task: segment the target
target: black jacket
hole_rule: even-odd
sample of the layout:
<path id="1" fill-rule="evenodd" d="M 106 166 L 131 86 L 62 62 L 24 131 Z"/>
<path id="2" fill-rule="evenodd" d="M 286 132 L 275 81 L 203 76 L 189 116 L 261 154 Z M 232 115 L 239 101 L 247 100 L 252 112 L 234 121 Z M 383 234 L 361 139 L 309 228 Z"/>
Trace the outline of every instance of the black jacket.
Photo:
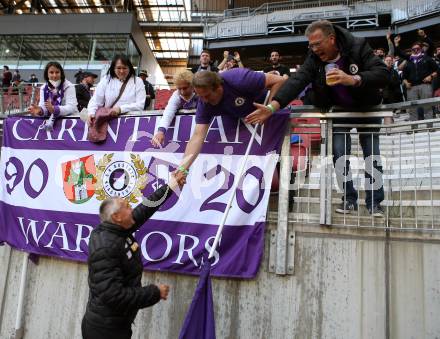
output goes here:
<path id="1" fill-rule="evenodd" d="M 425 55 L 419 62 L 415 63 L 409 60 L 408 60 L 406 65 L 403 70 L 402 78 L 407 81 L 413 86 L 423 84 L 423 79 L 435 72 L 438 72 L 438 68 L 436 62 L 429 56 Z"/>
<path id="2" fill-rule="evenodd" d="M 199 67 L 201 67 L 201 65 L 197 65 L 193 67 L 192 66 L 191 72 L 195 74 L 196 73 L 199 71 Z M 219 69 L 211 64 L 209 69 L 210 71 L 218 73 L 219 71 Z"/>
<path id="3" fill-rule="evenodd" d="M 401 82 L 400 77 L 398 73 L 393 67 L 390 71 L 390 79 L 389 83 L 383 90 L 383 103 L 386 104 L 394 103 L 403 101 L 402 98 Z"/>
<path id="4" fill-rule="evenodd" d="M 268 73 L 272 71 L 277 71 L 281 77 L 282 76 L 285 74 L 289 76 L 290 77 L 291 75 L 290 70 L 287 66 L 280 64 L 278 66 L 274 68 L 272 65 L 270 66 L 265 67 L 263 71 L 264 73 Z"/>
<path id="5" fill-rule="evenodd" d="M 76 95 L 78 105 L 77 106 L 79 111 L 80 111 L 85 107 L 87 107 L 91 97 L 90 91 L 82 84 L 77 84 L 79 85 L 75 85 Z"/>
<path id="6" fill-rule="evenodd" d="M 162 203 L 155 207 L 147 207 L 141 203 L 133 211 L 133 218 L 136 222 L 131 229 L 126 230 L 115 224 L 104 222 L 100 224 L 92 231 L 89 242 L 89 254 L 88 261 L 89 275 L 88 280 L 90 291 L 85 315 L 85 319 L 94 326 L 108 328 L 129 328 L 137 315 L 138 310 L 156 304 L 160 299 L 160 291 L 156 285 L 141 286 L 141 279 L 143 270 L 140 247 L 132 235 L 138 229 L 155 213 L 171 194 L 171 189 L 164 185 L 147 198 L 151 201 L 158 201 L 167 195 Z"/>
<path id="7" fill-rule="evenodd" d="M 374 52 L 364 38 L 355 37 L 348 31 L 340 27 L 335 25 L 336 36 L 340 51 L 342 57 L 346 58 L 351 74 L 357 74 L 363 79 L 360 87 L 348 87 L 349 92 L 352 97 L 358 106 L 367 106 L 381 103 L 381 98 L 380 89 L 385 87 L 388 83 L 389 79 L 389 73 L 383 61 L 372 53 Z M 300 94 L 309 83 L 312 83 L 312 92 L 311 99 L 313 104 L 319 107 L 330 107 L 334 105 L 332 98 L 330 87 L 326 85 L 325 68 L 326 63 L 323 62 L 310 50 L 305 61 L 298 71 L 293 74 L 276 94 L 274 99 L 280 103 L 281 107 L 285 107 Z"/>
<path id="8" fill-rule="evenodd" d="M 155 99 L 155 93 L 154 88 L 151 83 L 146 80 L 143 80 L 146 92 L 146 98 L 144 106 L 144 110 L 146 110 L 150 104 L 152 99 Z"/>

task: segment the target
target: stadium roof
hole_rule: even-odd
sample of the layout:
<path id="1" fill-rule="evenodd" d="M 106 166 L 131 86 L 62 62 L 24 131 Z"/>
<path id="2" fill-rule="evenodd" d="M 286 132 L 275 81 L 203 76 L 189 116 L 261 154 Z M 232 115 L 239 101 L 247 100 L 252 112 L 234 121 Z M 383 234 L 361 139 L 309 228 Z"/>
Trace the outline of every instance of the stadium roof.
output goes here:
<path id="1" fill-rule="evenodd" d="M 53 14 L 76 13 L 102 13 L 135 12 L 140 25 L 145 33 L 146 38 L 151 49 L 159 62 L 172 59 L 184 61 L 188 60 L 188 52 L 191 39 L 202 39 L 203 26 L 201 20 L 201 9 L 205 14 L 209 7 L 217 9 L 218 14 L 224 9 L 219 6 L 215 0 L 207 4 L 207 1 L 175 0 L 52 0 L 0 0 L 0 10 L 5 14 Z"/>

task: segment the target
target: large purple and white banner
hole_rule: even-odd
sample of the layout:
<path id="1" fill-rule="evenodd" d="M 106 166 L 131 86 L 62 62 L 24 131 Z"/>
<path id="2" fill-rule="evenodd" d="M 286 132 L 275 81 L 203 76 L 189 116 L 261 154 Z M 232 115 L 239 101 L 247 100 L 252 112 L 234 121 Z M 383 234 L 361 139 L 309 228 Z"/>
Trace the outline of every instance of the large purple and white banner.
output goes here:
<path id="1" fill-rule="evenodd" d="M 152 147 L 150 141 L 156 130 L 160 117 L 127 117 L 111 121 L 107 141 L 100 146 L 86 141 L 87 127 L 80 119 L 70 118 L 57 121 L 54 131 L 49 132 L 39 128 L 42 119 L 17 117 L 5 119 L 0 169 L 0 242 L 6 242 L 16 248 L 32 253 L 82 261 L 87 260 L 87 248 L 90 232 L 99 222 L 98 212 L 101 201 L 109 196 L 122 196 L 134 206 L 168 180 L 169 174 L 180 162 L 195 125 L 194 116 L 178 116 L 173 127 L 167 131 L 166 145 L 160 149 Z M 201 153 L 192 167 L 185 186 L 178 197 L 175 193 L 161 208 L 136 234 L 146 269 L 191 274 L 198 274 L 202 255 L 210 250 L 233 184 L 254 127 L 236 119 L 217 117 L 213 121 Z M 212 275 L 248 278 L 255 277 L 263 254 L 265 220 L 272 178 L 278 157 L 286 119 L 279 116 L 272 118 L 258 131 L 217 250 L 212 268 Z"/>

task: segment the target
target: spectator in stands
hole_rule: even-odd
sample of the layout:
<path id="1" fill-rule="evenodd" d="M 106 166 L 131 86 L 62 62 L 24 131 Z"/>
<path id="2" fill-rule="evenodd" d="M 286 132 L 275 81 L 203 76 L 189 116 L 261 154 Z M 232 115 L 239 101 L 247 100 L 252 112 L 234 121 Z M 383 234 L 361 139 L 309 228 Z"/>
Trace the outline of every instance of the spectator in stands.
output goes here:
<path id="1" fill-rule="evenodd" d="M 38 79 L 35 74 L 31 74 L 29 79 L 28 82 L 29 83 L 38 83 L 39 80 Z"/>
<path id="2" fill-rule="evenodd" d="M 434 78 L 433 83 L 432 82 L 433 87 L 434 97 L 440 97 L 440 78 L 439 74 L 440 70 L 440 47 L 437 47 L 434 52 L 433 58 L 437 65 L 438 72 L 438 76 Z M 434 109 L 434 116 L 438 116 L 440 113 L 440 105 L 437 105 Z"/>
<path id="3" fill-rule="evenodd" d="M 271 95 L 277 92 L 285 79 L 278 75 L 255 72 L 245 68 L 237 68 L 219 75 L 213 72 L 204 72 L 198 73 L 194 76 L 193 83 L 195 91 L 199 98 L 195 118 L 196 124 L 194 132 L 186 148 L 183 160 L 177 171 L 182 173 L 187 174 L 190 167 L 200 152 L 209 128 L 211 122 L 214 116 L 225 115 L 238 118 L 242 118 L 253 112 L 258 112 L 266 107 L 260 104 L 264 102 L 266 93 L 266 89 L 271 89 Z"/>
<path id="4" fill-rule="evenodd" d="M 193 73 L 188 70 L 178 73 L 174 76 L 174 82 L 176 86 L 176 89 L 169 100 L 159 124 L 158 131 L 151 140 L 152 145 L 159 148 L 164 142 L 166 132 L 174 118 L 178 110 L 183 109 L 196 109 L 198 101 L 192 85 L 193 77 Z"/>
<path id="5" fill-rule="evenodd" d="M 21 76 L 18 69 L 17 68 L 14 72 L 13 76 L 12 77 L 12 83 L 17 83 L 21 82 Z"/>
<path id="6" fill-rule="evenodd" d="M 202 71 L 207 71 L 218 72 L 218 68 L 212 65 L 211 62 L 211 56 L 209 51 L 207 50 L 203 50 L 200 56 L 200 65 L 196 66 L 195 66 L 191 69 L 192 73 L 196 73 Z"/>
<path id="7" fill-rule="evenodd" d="M 95 117 L 96 112 L 99 107 L 104 107 L 111 108 L 111 113 L 114 118 L 120 114 L 132 111 L 142 111 L 145 104 L 146 95 L 144 83 L 136 74 L 133 66 L 129 58 L 124 55 L 116 55 L 113 59 L 106 75 L 101 79 L 96 88 L 95 92 L 88 105 L 88 124 L 91 125 Z M 116 104 L 114 104 L 119 95 L 120 97 Z"/>
<path id="8" fill-rule="evenodd" d="M 374 50 L 374 54 L 377 56 L 382 60 L 384 60 L 385 56 L 385 50 L 383 48 L 379 48 Z"/>
<path id="9" fill-rule="evenodd" d="M 433 57 L 434 61 L 436 62 L 439 67 L 440 67 L 440 47 L 437 47 L 434 52 Z"/>
<path id="10" fill-rule="evenodd" d="M 402 73 L 403 82 L 407 90 L 407 94 L 408 100 L 415 100 L 429 98 L 433 96 L 432 82 L 436 78 L 438 67 L 434 60 L 423 52 L 422 45 L 419 41 L 412 44 L 411 49 L 412 53 L 407 60 L 408 61 Z M 432 110 L 426 109 L 422 114 L 415 109 L 410 109 L 410 120 L 414 121 L 426 119 L 432 119 Z M 396 46 L 396 54 L 399 50 L 400 55 L 404 55 Z M 414 125 L 411 127 L 415 128 L 418 127 Z"/>
<path id="11" fill-rule="evenodd" d="M 280 64 L 280 60 L 281 58 L 279 53 L 277 50 L 273 50 L 270 55 L 270 59 L 271 65 L 267 67 L 262 71 L 265 73 L 270 73 L 275 75 L 279 75 L 286 79 L 290 78 L 290 70 L 287 66 Z"/>
<path id="12" fill-rule="evenodd" d="M 78 111 L 80 111 L 85 108 L 87 108 L 89 102 L 91 98 L 91 88 L 93 87 L 98 76 L 96 74 L 89 72 L 83 72 L 82 74 L 83 78 L 81 81 L 81 83 L 75 86 L 78 105 Z"/>
<path id="13" fill-rule="evenodd" d="M 431 38 L 429 38 L 429 37 L 423 29 L 419 29 L 418 28 L 417 33 L 419 36 L 422 43 L 422 48 L 424 53 L 428 55 L 432 55 L 434 51 L 434 44 Z"/>
<path id="14" fill-rule="evenodd" d="M 75 73 L 75 76 L 74 74 L 76 84 L 80 84 L 81 81 L 83 77 L 82 75 L 83 71 L 82 68 L 79 68 L 77 73 Z"/>
<path id="15" fill-rule="evenodd" d="M 149 81 L 146 80 L 148 76 L 148 72 L 145 70 L 141 70 L 139 74 L 139 76 L 142 80 L 144 84 L 146 93 L 146 98 L 144 106 L 144 110 L 150 109 L 150 106 L 155 98 L 155 93 L 154 89 L 152 85 Z"/>
<path id="16" fill-rule="evenodd" d="M 433 59 L 436 62 L 438 71 L 439 72 L 440 70 L 440 47 L 437 47 L 434 52 Z M 440 77 L 438 73 L 434 80 L 433 83 L 433 90 L 435 91 L 439 89 L 440 89 Z"/>
<path id="17" fill-rule="evenodd" d="M 234 68 L 244 68 L 244 67 L 239 54 L 236 50 L 232 56 L 229 52 L 230 51 L 224 51 L 223 54 L 224 58 L 223 60 L 218 67 L 218 68 L 220 72 L 228 70 Z"/>
<path id="18" fill-rule="evenodd" d="M 394 45 L 392 39 L 391 40 L 392 35 L 390 31 L 389 31 L 386 36 L 388 47 L 388 51 L 387 55 L 394 57 Z"/>
<path id="19" fill-rule="evenodd" d="M 11 86 L 12 78 L 12 74 L 9 69 L 10 68 L 6 65 L 3 66 L 3 71 L 2 86 L 5 90 L 6 89 Z"/>
<path id="20" fill-rule="evenodd" d="M 390 75 L 390 80 L 386 87 L 383 90 L 383 103 L 386 104 L 394 103 L 402 101 L 402 95 L 400 83 L 400 77 L 398 73 L 394 68 L 393 62 L 394 60 L 392 56 L 389 55 L 384 58 L 384 60 Z"/>
<path id="21" fill-rule="evenodd" d="M 394 58 L 389 55 L 385 57 L 384 61 L 390 74 L 390 80 L 387 86 L 383 90 L 383 104 L 389 104 L 403 101 L 402 97 L 401 84 L 399 73 L 394 69 Z M 393 118 L 385 118 L 384 121 L 385 124 L 389 124 L 393 122 Z"/>
<path id="22" fill-rule="evenodd" d="M 356 37 L 346 30 L 325 20 L 321 20 L 312 23 L 306 28 L 306 33 L 309 43 L 309 52 L 303 65 L 283 86 L 274 97 L 270 106 L 248 116 L 245 120 L 250 123 L 260 122 L 265 120 L 272 115 L 272 111 L 287 106 L 310 83 L 312 83 L 311 100 L 314 105 L 326 109 L 334 105 L 342 106 L 351 109 L 361 106 L 379 104 L 382 100 L 379 89 L 387 86 L 389 79 L 389 73 L 383 61 L 374 55 L 373 51 L 364 38 Z M 380 155 L 378 129 L 362 128 L 357 131 L 372 132 L 372 134 L 364 133 L 360 134 L 359 138 L 366 161 L 366 168 L 370 169 L 374 166 L 375 172 L 379 174 L 372 179 L 370 171 L 365 172 L 366 181 L 376 189 L 366 189 L 366 205 L 370 214 L 377 216 L 383 216 L 383 210 L 380 204 L 384 198 L 384 194 L 382 182 L 382 167 L 376 159 Z M 345 180 L 344 175 L 350 174 L 350 164 L 347 159 L 342 166 L 335 166 L 338 182 L 344 191 L 342 204 L 336 211 L 340 213 L 349 213 L 357 210 L 358 194 L 354 188 L 352 180 Z M 348 133 L 352 127 L 334 129 L 333 140 L 333 160 L 335 165 L 340 157 L 345 157 L 351 153 L 351 139 Z M 380 123 L 381 119 L 336 119 L 335 124 Z M 326 67 L 331 64 L 331 71 L 326 72 Z"/>
<path id="23" fill-rule="evenodd" d="M 40 87 L 40 95 L 39 104 L 37 105 L 32 104 L 27 110 L 34 116 L 49 116 L 53 114 L 55 118 L 59 116 L 65 116 L 77 113 L 77 100 L 74 85 L 66 79 L 64 71 L 61 65 L 57 62 L 50 62 L 45 66 L 44 73 L 45 85 Z"/>
<path id="24" fill-rule="evenodd" d="M 131 326 L 134 321 L 139 310 L 151 306 L 168 297 L 169 286 L 163 284 L 142 286 L 141 281 L 143 270 L 140 247 L 133 235 L 163 204 L 171 195 L 172 191 L 184 186 L 185 178 L 176 179 L 175 175 L 171 175 L 169 185 L 164 185 L 154 192 L 148 199 L 152 204 L 141 203 L 134 210 L 125 199 L 114 197 L 109 198 L 103 201 L 100 207 L 99 212 L 101 222 L 91 233 L 88 248 L 88 282 L 90 291 L 86 309 L 81 326 L 83 339 L 126 339 L 131 338 L 132 334 Z"/>

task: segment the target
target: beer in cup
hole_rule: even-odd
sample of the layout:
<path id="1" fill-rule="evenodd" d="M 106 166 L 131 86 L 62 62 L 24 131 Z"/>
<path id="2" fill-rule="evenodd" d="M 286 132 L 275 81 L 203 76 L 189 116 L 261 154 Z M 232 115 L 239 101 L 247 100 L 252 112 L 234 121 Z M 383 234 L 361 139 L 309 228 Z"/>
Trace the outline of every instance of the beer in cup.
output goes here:
<path id="1" fill-rule="evenodd" d="M 330 63 L 325 66 L 326 80 L 326 84 L 329 86 L 333 86 L 335 81 L 327 76 L 327 74 L 331 71 L 329 70 L 335 69 L 339 69 L 339 66 L 337 64 L 333 63 Z"/>

